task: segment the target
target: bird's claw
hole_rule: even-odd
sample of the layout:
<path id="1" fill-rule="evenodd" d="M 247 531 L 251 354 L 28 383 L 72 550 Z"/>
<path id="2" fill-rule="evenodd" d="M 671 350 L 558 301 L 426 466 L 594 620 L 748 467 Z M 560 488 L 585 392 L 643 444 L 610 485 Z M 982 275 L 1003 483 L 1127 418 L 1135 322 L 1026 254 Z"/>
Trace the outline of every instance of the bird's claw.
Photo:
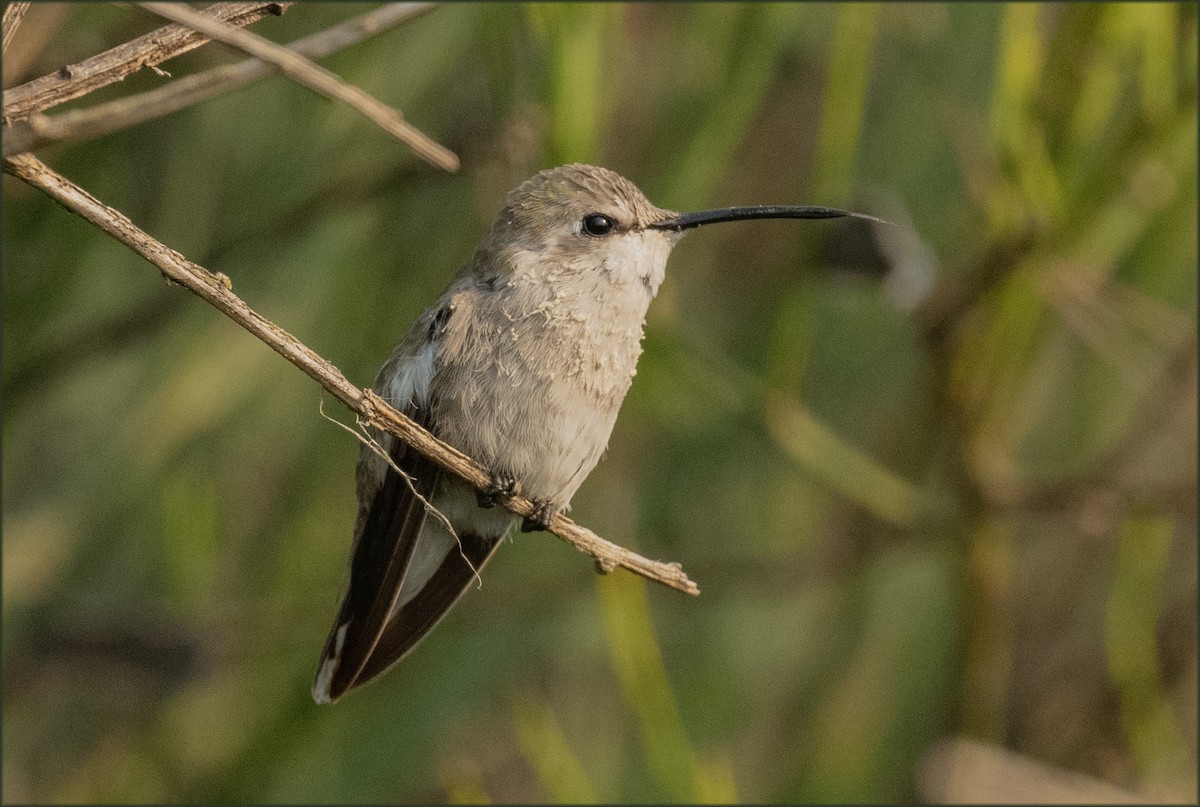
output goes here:
<path id="1" fill-rule="evenodd" d="M 519 491 L 519 484 L 514 477 L 496 474 L 492 477 L 486 489 L 476 492 L 478 507 L 488 509 L 495 507 L 501 500 L 509 498 Z"/>
<path id="2" fill-rule="evenodd" d="M 523 519 L 521 526 L 521 532 L 545 531 L 549 530 L 551 521 L 556 513 L 556 510 L 548 500 L 534 500 L 535 509 L 533 513 Z"/>

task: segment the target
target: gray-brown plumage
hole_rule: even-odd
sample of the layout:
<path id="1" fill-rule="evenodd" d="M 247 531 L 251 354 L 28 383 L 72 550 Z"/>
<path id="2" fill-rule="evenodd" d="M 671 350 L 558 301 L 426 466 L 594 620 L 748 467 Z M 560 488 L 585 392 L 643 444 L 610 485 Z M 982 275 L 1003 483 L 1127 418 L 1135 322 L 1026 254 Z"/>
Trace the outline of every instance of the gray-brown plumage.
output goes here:
<path id="1" fill-rule="evenodd" d="M 739 208 L 681 215 L 653 206 L 631 182 L 605 168 L 574 164 L 544 171 L 514 189 L 473 255 L 439 299 L 417 321 L 379 372 L 373 388 L 400 410 L 489 469 L 494 477 L 492 495 L 480 494 L 383 431 L 371 435 L 409 479 L 403 479 L 375 452 L 364 446 L 357 466 L 358 511 L 349 583 L 322 657 L 312 692 L 316 702 L 328 702 L 383 673 L 431 630 L 486 564 L 516 518 L 502 507 L 490 507 L 516 484 L 540 509 L 522 528 L 544 528 L 553 514 L 563 510 L 601 457 L 636 368 L 646 311 L 661 283 L 669 251 L 687 228 L 711 222 L 764 217 L 818 218 L 852 214 L 821 208 Z M 454 526 L 453 535 L 431 507 Z"/>

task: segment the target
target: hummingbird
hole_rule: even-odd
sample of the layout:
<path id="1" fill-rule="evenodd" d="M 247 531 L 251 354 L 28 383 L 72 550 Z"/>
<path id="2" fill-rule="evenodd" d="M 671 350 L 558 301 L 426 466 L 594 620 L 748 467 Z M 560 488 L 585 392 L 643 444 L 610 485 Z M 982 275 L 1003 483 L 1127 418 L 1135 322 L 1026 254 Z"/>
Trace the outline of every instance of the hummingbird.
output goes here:
<path id="1" fill-rule="evenodd" d="M 572 164 L 542 171 L 512 190 L 473 254 L 439 298 L 417 320 L 380 369 L 373 390 L 440 439 L 476 459 L 492 476 L 486 490 L 477 490 L 384 431 L 368 429 L 374 445 L 362 446 L 356 469 L 357 512 L 348 584 L 322 654 L 311 694 L 317 703 L 331 702 L 386 672 L 432 630 L 480 573 L 519 518 L 497 504 L 519 491 L 535 502 L 535 513 L 521 522 L 521 531 L 545 530 L 555 514 L 564 511 L 605 450 L 620 407 L 636 373 L 646 313 L 661 284 L 669 252 L 685 233 L 701 225 L 747 219 L 873 217 L 826 207 L 802 206 L 734 207 L 681 214 L 654 206 L 632 182 L 603 167 Z"/>

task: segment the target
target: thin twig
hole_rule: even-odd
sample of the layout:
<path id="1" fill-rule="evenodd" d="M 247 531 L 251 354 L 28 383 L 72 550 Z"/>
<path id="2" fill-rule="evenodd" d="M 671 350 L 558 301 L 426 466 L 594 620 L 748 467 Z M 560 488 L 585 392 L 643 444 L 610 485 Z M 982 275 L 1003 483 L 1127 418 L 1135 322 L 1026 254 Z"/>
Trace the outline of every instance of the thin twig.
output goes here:
<path id="1" fill-rule="evenodd" d="M 79 142 L 92 139 L 149 121 L 207 100 L 275 73 L 277 69 L 262 60 L 251 58 L 235 64 L 221 66 L 173 81 L 167 85 L 85 109 L 72 111 L 51 118 L 36 114 L 3 129 L 3 155 L 8 156 L 63 141 Z M 434 7 L 433 2 L 389 3 L 345 22 L 288 44 L 289 49 L 310 59 L 319 59 L 357 43 Z"/>
<path id="2" fill-rule="evenodd" d="M 231 27 L 181 4 L 162 2 L 141 2 L 140 6 L 158 15 L 195 28 L 214 39 L 270 63 L 294 80 L 318 93 L 346 103 L 408 146 L 419 156 L 434 165 L 448 171 L 456 171 L 460 162 L 456 155 L 408 123 L 398 110 L 381 102 L 363 90 L 344 81 L 333 73 L 284 47 L 247 31 Z"/>
<path id="3" fill-rule="evenodd" d="M 13 2 L 6 4 L 3 14 L 2 26 L 3 30 L 2 39 L 2 52 L 6 53 L 13 36 L 23 17 L 30 6 L 30 2 Z"/>
<path id="4" fill-rule="evenodd" d="M 469 457 L 434 437 L 370 390 L 356 387 L 334 366 L 291 335 L 254 311 L 227 287 L 228 279 L 217 275 L 192 262 L 136 227 L 125 215 L 105 205 L 28 153 L 4 159 L 4 170 L 48 194 L 67 209 L 94 224 L 158 267 L 167 278 L 187 287 L 304 371 L 368 424 L 391 433 L 445 469 L 482 490 L 492 481 L 484 468 Z M 648 579 L 696 596 L 700 591 L 678 564 L 653 561 L 609 542 L 560 514 L 552 519 L 549 531 L 595 558 L 598 569 L 604 573 L 621 566 Z M 502 503 L 516 515 L 530 517 L 536 511 L 533 502 L 522 496 L 513 496 Z"/>
<path id="5" fill-rule="evenodd" d="M 188 27 L 172 24 L 160 28 L 72 65 L 67 65 L 52 73 L 3 91 L 3 114 L 6 122 L 19 120 L 62 103 L 78 98 L 123 79 L 145 67 L 152 67 L 206 44 L 211 38 Z M 249 25 L 269 15 L 279 16 L 293 2 L 240 2 L 236 3 L 217 3 L 206 8 L 203 13 L 232 26 Z"/>

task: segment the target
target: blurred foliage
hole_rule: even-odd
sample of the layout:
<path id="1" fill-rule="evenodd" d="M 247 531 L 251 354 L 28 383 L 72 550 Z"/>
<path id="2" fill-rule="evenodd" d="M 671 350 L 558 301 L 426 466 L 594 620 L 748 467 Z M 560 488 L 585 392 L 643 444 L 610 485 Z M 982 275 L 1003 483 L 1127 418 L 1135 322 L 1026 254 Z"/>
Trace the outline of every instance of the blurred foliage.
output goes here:
<path id="1" fill-rule="evenodd" d="M 623 173 L 669 209 L 781 202 L 850 205 L 899 224 L 750 222 L 697 232 L 678 247 L 648 321 L 644 358 L 603 462 L 576 498 L 574 516 L 607 538 L 683 564 L 704 591 L 696 600 L 619 573 L 597 579 L 588 560 L 546 535 L 518 535 L 422 648 L 383 679 L 333 707 L 314 707 L 307 688 L 343 579 L 352 523 L 355 442 L 320 416 L 317 387 L 268 349 L 91 227 L 6 175 L 3 218 L 3 797 L 10 801 L 882 801 L 918 799 L 914 766 L 937 738 L 961 732 L 1167 800 L 1196 798 L 1196 582 L 1197 18 L 1194 4 L 556 5 L 450 4 L 324 61 L 460 154 L 464 169 L 450 176 L 425 166 L 357 115 L 282 79 L 268 80 L 150 124 L 42 154 L 48 163 L 193 260 L 229 276 L 243 298 L 366 386 L 394 343 L 466 258 L 508 189 L 542 167 L 591 160 Z M 17 36 L 40 47 L 9 87 L 158 26 L 134 6 L 34 4 Z M 359 4 L 300 4 L 254 29 L 283 43 L 364 10 Z M 237 57 L 211 45 L 164 65 L 176 77 Z M 145 71 L 67 108 L 160 85 L 166 79 Z"/>

